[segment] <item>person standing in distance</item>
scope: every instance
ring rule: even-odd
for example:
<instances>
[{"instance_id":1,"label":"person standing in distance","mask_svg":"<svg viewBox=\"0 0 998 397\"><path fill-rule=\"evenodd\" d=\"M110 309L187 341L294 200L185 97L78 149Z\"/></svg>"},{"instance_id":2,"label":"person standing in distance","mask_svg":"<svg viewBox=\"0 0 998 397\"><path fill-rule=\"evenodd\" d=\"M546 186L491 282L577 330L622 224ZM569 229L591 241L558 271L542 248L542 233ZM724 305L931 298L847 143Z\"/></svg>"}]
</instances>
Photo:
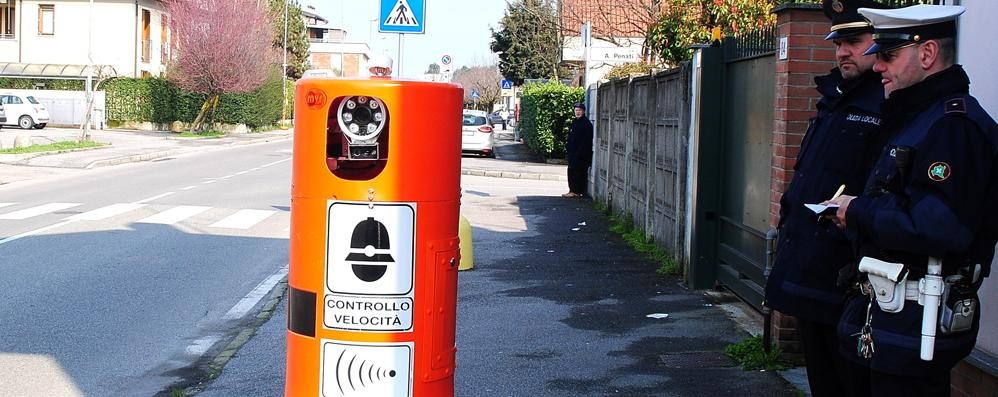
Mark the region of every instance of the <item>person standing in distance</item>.
<instances>
[{"instance_id":1,"label":"person standing in distance","mask_svg":"<svg viewBox=\"0 0 998 397\"><path fill-rule=\"evenodd\" d=\"M593 153L593 125L585 116L586 106L582 103L575 103L574 112L575 117L572 121L566 142L566 158L568 162L568 168L567 172L569 192L561 195L565 197L581 197L586 195L588 182L588 170L591 165Z\"/></svg>"},{"instance_id":2,"label":"person standing in distance","mask_svg":"<svg viewBox=\"0 0 998 397\"><path fill-rule=\"evenodd\" d=\"M891 137L861 195L839 197L828 202L839 205L834 222L855 240L863 259L859 264L861 293L847 301L838 329L842 352L850 359L869 368L870 394L874 396L950 396L950 370L974 349L983 309L976 292L989 272L998 239L998 218L993 207L998 201L998 125L969 92L970 79L962 67L956 63L956 18L966 10L960 6L919 5L893 10L862 9L858 10L875 25L874 45L866 52L878 56L873 70L880 72L886 98L882 108L885 129ZM938 316L925 315L926 298L941 290L943 295ZM923 322L935 335L934 341L922 335ZM941 261L941 279L931 275ZM879 271L869 263L881 268L894 268L897 273ZM933 357L922 360L923 346ZM939 280L942 290L931 287Z\"/></svg>"},{"instance_id":3,"label":"person standing in distance","mask_svg":"<svg viewBox=\"0 0 998 397\"><path fill-rule=\"evenodd\" d=\"M881 129L879 112L883 97L880 74L872 71L875 57L863 54L872 44L873 26L857 13L859 7L883 7L876 2L863 0L824 0L824 14L832 20L831 33L825 38L835 44L837 66L829 74L815 78L816 89L822 95L804 138L794 167L794 176L781 198L778 241L774 263L765 288L766 306L795 317L811 392L814 397L853 395L856 388L862 388L865 383L853 384L863 369L839 355L836 330L847 288L837 282L840 269L855 263L854 251L844 233L827 222L819 222L816 214L804 206L830 199L844 185L844 191L855 194L861 191L872 164L886 140Z\"/></svg>"}]
</instances>

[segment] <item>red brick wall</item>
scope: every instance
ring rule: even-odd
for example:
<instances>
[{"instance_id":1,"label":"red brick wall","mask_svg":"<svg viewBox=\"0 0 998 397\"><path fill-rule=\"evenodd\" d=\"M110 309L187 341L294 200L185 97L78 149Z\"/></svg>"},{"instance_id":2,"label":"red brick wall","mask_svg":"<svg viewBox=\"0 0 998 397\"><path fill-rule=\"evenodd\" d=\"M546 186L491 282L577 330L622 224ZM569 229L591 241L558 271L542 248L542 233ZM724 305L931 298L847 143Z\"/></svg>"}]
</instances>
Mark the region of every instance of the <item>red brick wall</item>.
<instances>
[{"instance_id":1,"label":"red brick wall","mask_svg":"<svg viewBox=\"0 0 998 397\"><path fill-rule=\"evenodd\" d=\"M818 8L789 5L777 10L777 38L787 37L787 59L776 59L776 65L773 149L770 213L770 224L775 227L778 221L780 197L791 180L793 168L808 121L814 114L819 95L814 87L813 77L826 73L835 66L833 44L824 40L830 29L830 22Z\"/></svg>"},{"instance_id":2,"label":"red brick wall","mask_svg":"<svg viewBox=\"0 0 998 397\"><path fill-rule=\"evenodd\" d=\"M820 97L814 86L813 77L825 74L835 66L833 44L824 40L830 29L830 22L818 8L789 5L777 10L777 38L787 38L787 59L776 59L773 147L772 176L770 200L770 225L776 227L779 216L779 200L792 178L794 165L809 119L815 114L815 105ZM770 329L775 343L784 351L799 352L795 318L774 311Z\"/></svg>"}]
</instances>

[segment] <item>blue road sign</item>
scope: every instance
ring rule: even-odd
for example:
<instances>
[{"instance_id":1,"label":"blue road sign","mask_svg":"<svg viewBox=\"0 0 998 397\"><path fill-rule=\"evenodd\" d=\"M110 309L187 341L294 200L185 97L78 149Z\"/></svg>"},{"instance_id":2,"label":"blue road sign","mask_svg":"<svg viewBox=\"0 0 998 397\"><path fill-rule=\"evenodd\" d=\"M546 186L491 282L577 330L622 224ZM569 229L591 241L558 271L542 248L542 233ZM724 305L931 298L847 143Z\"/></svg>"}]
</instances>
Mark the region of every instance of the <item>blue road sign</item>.
<instances>
[{"instance_id":1,"label":"blue road sign","mask_svg":"<svg viewBox=\"0 0 998 397\"><path fill-rule=\"evenodd\" d=\"M479 94L478 90L473 88L471 94L471 98L475 100L476 100L479 98Z\"/></svg>"},{"instance_id":2,"label":"blue road sign","mask_svg":"<svg viewBox=\"0 0 998 397\"><path fill-rule=\"evenodd\" d=\"M504 90L513 88L513 82L510 80L503 79L501 82L501 89L505 89Z\"/></svg>"},{"instance_id":3,"label":"blue road sign","mask_svg":"<svg viewBox=\"0 0 998 397\"><path fill-rule=\"evenodd\" d=\"M424 33L425 9L425 0L381 0L380 5L380 13L379 32L388 33L409 33L420 34Z\"/></svg>"}]
</instances>

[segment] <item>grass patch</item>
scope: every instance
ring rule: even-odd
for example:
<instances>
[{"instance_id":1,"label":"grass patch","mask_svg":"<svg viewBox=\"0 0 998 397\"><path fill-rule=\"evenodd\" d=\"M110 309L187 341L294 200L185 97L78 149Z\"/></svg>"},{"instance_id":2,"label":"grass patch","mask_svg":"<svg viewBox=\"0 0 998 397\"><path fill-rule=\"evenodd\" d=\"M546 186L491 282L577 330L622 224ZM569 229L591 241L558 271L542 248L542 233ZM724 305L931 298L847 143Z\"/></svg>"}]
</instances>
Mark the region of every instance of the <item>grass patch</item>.
<instances>
[{"instance_id":1,"label":"grass patch","mask_svg":"<svg viewBox=\"0 0 998 397\"><path fill-rule=\"evenodd\" d=\"M107 145L90 140L85 140L81 141L63 141L50 144L40 145L36 145L0 150L0 154L19 154L43 152L58 151L65 151L77 149L93 148L103 146Z\"/></svg>"},{"instance_id":2,"label":"grass patch","mask_svg":"<svg viewBox=\"0 0 998 397\"><path fill-rule=\"evenodd\" d=\"M665 250L654 244L654 242L640 230L634 227L633 221L630 216L623 216L610 214L611 225L610 230L618 234L636 250L647 255L653 260L660 265L656 272L661 275L679 275L679 267L672 255ZM596 201L596 209L602 212L607 213L606 205Z\"/></svg>"},{"instance_id":3,"label":"grass patch","mask_svg":"<svg viewBox=\"0 0 998 397\"><path fill-rule=\"evenodd\" d=\"M216 138L220 137L225 136L224 132L217 130L209 130L205 131L196 131L198 132L185 131L178 134L179 137L190 138Z\"/></svg>"},{"instance_id":4,"label":"grass patch","mask_svg":"<svg viewBox=\"0 0 998 397\"><path fill-rule=\"evenodd\" d=\"M734 360L745 370L761 370L776 371L783 370L789 367L789 363L783 360L781 356L783 352L778 347L774 347L767 353L763 348L762 336L754 336L745 339L738 343L729 345L725 347L725 354Z\"/></svg>"},{"instance_id":5,"label":"grass patch","mask_svg":"<svg viewBox=\"0 0 998 397\"><path fill-rule=\"evenodd\" d=\"M172 388L170 392L170 396L173 397L186 397L187 395L186 391L184 389L178 388Z\"/></svg>"}]
</instances>

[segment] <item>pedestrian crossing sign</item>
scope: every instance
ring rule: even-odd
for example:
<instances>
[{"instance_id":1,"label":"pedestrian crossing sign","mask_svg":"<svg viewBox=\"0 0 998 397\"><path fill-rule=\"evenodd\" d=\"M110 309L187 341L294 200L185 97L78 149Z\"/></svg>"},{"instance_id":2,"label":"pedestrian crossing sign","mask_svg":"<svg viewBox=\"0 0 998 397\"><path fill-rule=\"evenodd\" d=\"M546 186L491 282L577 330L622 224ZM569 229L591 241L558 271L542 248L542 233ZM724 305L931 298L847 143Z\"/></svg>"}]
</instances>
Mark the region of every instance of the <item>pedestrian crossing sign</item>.
<instances>
[{"instance_id":1,"label":"pedestrian crossing sign","mask_svg":"<svg viewBox=\"0 0 998 397\"><path fill-rule=\"evenodd\" d=\"M381 0L380 5L379 32L386 33L411 33L420 34L424 33L425 9L425 0Z\"/></svg>"}]
</instances>

